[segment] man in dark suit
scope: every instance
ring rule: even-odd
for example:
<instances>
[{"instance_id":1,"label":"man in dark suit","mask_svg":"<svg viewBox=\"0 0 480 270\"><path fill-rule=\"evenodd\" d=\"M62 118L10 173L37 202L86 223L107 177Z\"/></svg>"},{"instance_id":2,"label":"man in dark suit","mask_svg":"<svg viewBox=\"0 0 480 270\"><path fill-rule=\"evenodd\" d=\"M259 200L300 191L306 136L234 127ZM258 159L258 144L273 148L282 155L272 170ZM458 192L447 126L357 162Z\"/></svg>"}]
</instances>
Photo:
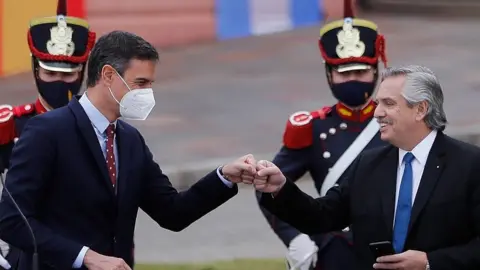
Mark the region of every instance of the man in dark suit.
<instances>
[{"instance_id":1,"label":"man in dark suit","mask_svg":"<svg viewBox=\"0 0 480 270\"><path fill-rule=\"evenodd\" d=\"M304 193L294 184L285 178L275 165L267 161L260 161L257 166L257 174L262 177L268 176L268 180L254 179L255 188L262 192L261 204L278 217L307 234L323 233L340 229L350 225L353 229L354 246L359 262L358 269L391 269L422 270L471 270L480 269L480 148L453 139L442 133L447 122L443 107L443 93L437 78L429 69L417 65L398 68L390 68L385 71L376 98L378 105L374 114L381 126L381 139L388 141L391 145L370 150L360 155L345 174L346 179L340 186L331 188L324 197L314 199ZM395 254L375 258L369 248L369 243L390 241Z\"/></svg>"},{"instance_id":2,"label":"man in dark suit","mask_svg":"<svg viewBox=\"0 0 480 270\"><path fill-rule=\"evenodd\" d=\"M87 92L78 100L74 99L66 106L30 119L13 150L10 167L6 179L6 185L27 218L33 230L37 242L40 269L62 269L77 268L100 269L131 269L133 257L132 251L135 222L139 206L162 227L174 231L180 231L233 197L238 191L236 184L245 179L252 179L255 172L255 162L252 156L248 155L214 170L184 192L177 192L154 160L142 136L135 128L118 118L145 120L155 104L152 88L158 56L154 47L142 38L126 32L114 31L100 38L92 51L88 66ZM19 269L31 269L34 246L27 227L15 208L12 200L4 192L0 206L0 237L23 251L19 264Z\"/></svg>"}]
</instances>

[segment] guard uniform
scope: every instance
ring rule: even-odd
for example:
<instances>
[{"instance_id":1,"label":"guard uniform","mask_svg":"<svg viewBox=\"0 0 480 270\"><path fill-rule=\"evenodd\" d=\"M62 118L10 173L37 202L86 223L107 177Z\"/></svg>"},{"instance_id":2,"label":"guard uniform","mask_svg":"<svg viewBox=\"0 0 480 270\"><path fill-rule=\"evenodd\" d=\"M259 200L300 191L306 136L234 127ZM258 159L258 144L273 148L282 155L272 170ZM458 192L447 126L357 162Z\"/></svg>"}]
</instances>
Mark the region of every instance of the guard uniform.
<instances>
[{"instance_id":1,"label":"guard uniform","mask_svg":"<svg viewBox=\"0 0 480 270\"><path fill-rule=\"evenodd\" d=\"M0 171L3 172L8 167L11 150L15 141L20 135L25 124L29 118L47 111L47 107L54 109L67 105L70 99L78 94L82 84L85 71L85 67L89 54L95 43L96 37L95 33L90 31L87 21L79 18L66 16L66 0L58 1L57 16L39 18L31 20L29 29L27 33L27 41L32 57L32 69L39 97L36 101L18 106L0 105ZM65 73L80 72L80 76L73 82L58 81L48 82L42 80L39 76L39 67L51 72L60 72Z\"/></svg>"},{"instance_id":2,"label":"guard uniform","mask_svg":"<svg viewBox=\"0 0 480 270\"><path fill-rule=\"evenodd\" d=\"M319 194L323 183L330 170L342 155L371 121L376 121L373 117L375 105L371 100L377 81L378 62L382 61L386 67L384 37L378 33L376 25L370 21L354 18L346 3L345 19L334 21L323 26L320 31L319 48L325 63L326 76L333 95L338 100L337 104L312 111L300 111L291 115L287 122L283 138L283 145L273 161L282 171L289 180L296 181L308 172L314 180L314 184ZM311 265L309 269L344 270L356 270L356 258L351 247L352 237L351 232L354 228L346 229L342 231L310 236L318 248L316 266ZM261 207L262 211L274 231L284 244L288 247L293 239L301 233L290 225L276 218L267 211ZM335 84L331 76L333 70L340 73L347 72L363 72L371 68L375 73L373 82L365 82L353 80ZM363 149L369 149L385 145L378 132ZM341 177L336 183L341 183ZM261 195L257 191L257 198Z\"/></svg>"},{"instance_id":3,"label":"guard uniform","mask_svg":"<svg viewBox=\"0 0 480 270\"><path fill-rule=\"evenodd\" d=\"M67 16L66 0L59 0L57 10L57 16L39 18L31 20L27 35L27 40L32 58L32 68L39 97L36 101L18 106L0 105L0 173L4 172L8 167L11 152L16 141L19 137L28 119L38 114L46 112L48 108L55 109L67 105L70 99L79 94L85 71L85 65L96 40L96 34L89 30L89 24L83 19ZM77 80L69 82L61 80L49 82L43 80L38 76L40 67L50 72L69 73L80 73ZM12 268L16 270L16 265L20 251L10 246L10 250L6 256Z\"/></svg>"},{"instance_id":4,"label":"guard uniform","mask_svg":"<svg viewBox=\"0 0 480 270\"><path fill-rule=\"evenodd\" d=\"M9 105L0 105L0 171L3 172L7 169L9 162L11 151L14 144L18 139L24 126L28 119L38 114L46 112L47 110L41 103L38 98L37 101L33 103L13 107Z\"/></svg>"}]
</instances>

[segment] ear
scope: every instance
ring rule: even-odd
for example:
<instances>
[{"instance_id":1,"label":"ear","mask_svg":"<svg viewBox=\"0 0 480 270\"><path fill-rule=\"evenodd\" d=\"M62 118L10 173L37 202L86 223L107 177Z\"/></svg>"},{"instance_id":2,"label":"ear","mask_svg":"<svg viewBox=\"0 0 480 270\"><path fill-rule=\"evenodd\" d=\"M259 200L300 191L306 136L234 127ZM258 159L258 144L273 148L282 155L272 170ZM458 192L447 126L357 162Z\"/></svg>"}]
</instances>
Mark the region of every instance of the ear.
<instances>
[{"instance_id":1,"label":"ear","mask_svg":"<svg viewBox=\"0 0 480 270\"><path fill-rule=\"evenodd\" d=\"M425 101L421 101L417 106L416 120L421 121L424 119L428 111L429 106L427 102Z\"/></svg>"},{"instance_id":2,"label":"ear","mask_svg":"<svg viewBox=\"0 0 480 270\"><path fill-rule=\"evenodd\" d=\"M115 74L115 70L109 65L104 65L101 71L101 77L103 80L105 85L110 86L111 86L112 82L113 82L113 78Z\"/></svg>"}]
</instances>

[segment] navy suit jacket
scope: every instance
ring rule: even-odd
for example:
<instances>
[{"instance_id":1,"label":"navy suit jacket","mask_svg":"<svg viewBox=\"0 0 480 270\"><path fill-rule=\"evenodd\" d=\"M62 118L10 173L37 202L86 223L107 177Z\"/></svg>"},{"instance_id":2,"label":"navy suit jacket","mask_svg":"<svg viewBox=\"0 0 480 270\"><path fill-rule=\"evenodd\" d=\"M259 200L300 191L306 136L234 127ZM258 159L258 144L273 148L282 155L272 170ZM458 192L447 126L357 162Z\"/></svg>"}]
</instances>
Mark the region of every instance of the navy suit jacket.
<instances>
[{"instance_id":1,"label":"navy suit jacket","mask_svg":"<svg viewBox=\"0 0 480 270\"><path fill-rule=\"evenodd\" d=\"M116 195L110 181L104 157L92 125L77 99L73 99L68 106L34 117L27 122L22 135L15 146L11 158L11 163L6 179L6 185L32 226L36 238L41 269L70 269L83 246L104 255L122 258L131 266L133 259L132 255L133 237L138 207L142 209L162 227L174 231L180 231L234 196L238 191L237 185L230 189L223 183L214 170L185 192L177 192L154 160L140 133L133 127L122 121L117 121L117 136L118 156L120 164ZM10 199L3 192L0 208L0 238L24 251L19 260L19 269L31 269L31 259L33 252L33 244L28 230Z\"/></svg>"}]
</instances>

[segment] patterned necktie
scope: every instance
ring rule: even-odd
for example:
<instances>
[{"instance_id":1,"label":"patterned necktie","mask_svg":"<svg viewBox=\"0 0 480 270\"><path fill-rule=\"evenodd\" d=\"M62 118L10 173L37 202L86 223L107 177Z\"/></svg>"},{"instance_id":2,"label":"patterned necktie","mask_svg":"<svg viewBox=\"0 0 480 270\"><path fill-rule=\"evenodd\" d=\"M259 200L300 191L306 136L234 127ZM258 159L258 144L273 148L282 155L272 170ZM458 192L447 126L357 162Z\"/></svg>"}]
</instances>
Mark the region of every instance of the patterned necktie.
<instances>
[{"instance_id":1,"label":"patterned necktie","mask_svg":"<svg viewBox=\"0 0 480 270\"><path fill-rule=\"evenodd\" d=\"M108 128L106 130L107 139L106 146L106 159L107 167L111 181L113 186L115 186L116 182L116 167L114 151L113 145L114 145L115 128L115 124L109 124Z\"/></svg>"},{"instance_id":2,"label":"patterned necktie","mask_svg":"<svg viewBox=\"0 0 480 270\"><path fill-rule=\"evenodd\" d=\"M396 212L395 219L393 237L393 244L394 250L398 253L402 252L403 250L407 234L410 218L412 206L413 173L412 167L411 163L415 157L411 152L408 152L403 159L405 166L400 187Z\"/></svg>"}]
</instances>

